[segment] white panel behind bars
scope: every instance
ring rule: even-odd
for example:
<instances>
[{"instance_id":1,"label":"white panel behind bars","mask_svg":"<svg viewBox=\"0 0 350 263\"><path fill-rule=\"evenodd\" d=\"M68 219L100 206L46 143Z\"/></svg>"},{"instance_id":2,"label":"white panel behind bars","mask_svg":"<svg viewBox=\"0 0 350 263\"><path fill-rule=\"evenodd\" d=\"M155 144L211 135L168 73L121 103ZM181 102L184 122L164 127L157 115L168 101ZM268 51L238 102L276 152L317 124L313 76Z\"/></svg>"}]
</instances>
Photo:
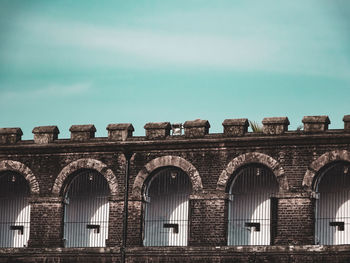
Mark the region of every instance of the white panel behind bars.
<instances>
[{"instance_id":1,"label":"white panel behind bars","mask_svg":"<svg viewBox=\"0 0 350 263\"><path fill-rule=\"evenodd\" d=\"M12 198L0 198L0 247L26 247L28 244L30 228L30 206L26 197L14 197ZM11 230L11 226L23 226L23 233L19 230Z\"/></svg>"},{"instance_id":2,"label":"white panel behind bars","mask_svg":"<svg viewBox=\"0 0 350 263\"><path fill-rule=\"evenodd\" d=\"M317 186L318 192L316 202L316 210L315 214L316 218L315 225L315 243L323 245L337 245L350 244L350 181L349 164L345 163L336 163L328 169L320 176L319 184ZM344 228L343 230L337 226L331 226L332 222L344 223Z\"/></svg>"},{"instance_id":3,"label":"white panel behind bars","mask_svg":"<svg viewBox=\"0 0 350 263\"><path fill-rule=\"evenodd\" d=\"M271 198L278 189L277 183L272 172L265 168L252 165L241 170L235 177L230 189L230 196L228 216L228 245L270 245L271 239ZM254 227L247 227L247 223L260 223L260 232Z\"/></svg>"},{"instance_id":4,"label":"white panel behind bars","mask_svg":"<svg viewBox=\"0 0 350 263\"><path fill-rule=\"evenodd\" d=\"M155 175L149 183L147 193L145 196L144 234L144 246L187 246L188 242L188 222L189 196L191 189L191 184L187 174L178 169L170 168L165 168ZM176 233L173 227L164 227L167 224L178 224L178 232ZM176 176L172 178L171 174L176 174Z\"/></svg>"}]
</instances>

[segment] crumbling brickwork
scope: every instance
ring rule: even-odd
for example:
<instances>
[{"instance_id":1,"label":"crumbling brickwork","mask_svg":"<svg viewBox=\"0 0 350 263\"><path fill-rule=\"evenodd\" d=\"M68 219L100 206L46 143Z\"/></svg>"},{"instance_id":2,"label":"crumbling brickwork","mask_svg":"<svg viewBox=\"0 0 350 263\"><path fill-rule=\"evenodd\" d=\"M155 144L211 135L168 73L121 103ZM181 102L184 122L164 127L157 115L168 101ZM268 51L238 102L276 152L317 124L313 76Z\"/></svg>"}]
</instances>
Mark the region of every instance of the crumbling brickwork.
<instances>
[{"instance_id":1,"label":"crumbling brickwork","mask_svg":"<svg viewBox=\"0 0 350 263\"><path fill-rule=\"evenodd\" d=\"M72 125L71 130L71 139L58 139L59 129L55 126L37 127L33 129L34 140L21 140L22 132L19 128L0 128L0 174L6 170L14 171L24 176L30 188L30 236L27 248L0 248L0 262L120 262L121 250L125 248L126 262L284 262L350 262L350 245L332 246L315 245L315 194L314 183L323 167L339 160L350 164L350 149L349 114L344 119L344 129L328 130L329 118L325 116L308 116L303 118L304 130L288 131L288 118L265 118L263 122L264 127L261 133L247 132L248 119L225 120L223 134L210 134L210 122L201 120L186 121L184 135L171 135L171 123L146 123L146 136L134 137L132 124L110 124L107 128L109 137L95 138L95 127L91 125ZM277 231L272 244L264 246L228 246L227 241L229 186L236 171L241 167L255 163L262 165L273 172L280 188L275 196L277 200ZM143 247L144 192L145 183L157 169L173 166L182 170L189 176L192 186L192 193L189 198L189 222L188 247ZM83 169L95 170L104 176L110 188L108 239L104 248L64 248L63 231L64 201L66 188L77 173ZM128 218L126 247L122 248L124 197L128 194ZM129 176L129 192L125 193L126 153L131 154Z\"/></svg>"}]
</instances>

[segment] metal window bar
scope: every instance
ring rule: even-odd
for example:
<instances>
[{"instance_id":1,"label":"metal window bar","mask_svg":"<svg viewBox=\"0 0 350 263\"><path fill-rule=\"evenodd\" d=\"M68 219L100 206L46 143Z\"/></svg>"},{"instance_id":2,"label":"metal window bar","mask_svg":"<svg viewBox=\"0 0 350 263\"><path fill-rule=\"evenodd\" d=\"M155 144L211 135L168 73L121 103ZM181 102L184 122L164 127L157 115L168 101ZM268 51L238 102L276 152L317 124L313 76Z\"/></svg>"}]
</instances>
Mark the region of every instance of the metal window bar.
<instances>
[{"instance_id":1,"label":"metal window bar","mask_svg":"<svg viewBox=\"0 0 350 263\"><path fill-rule=\"evenodd\" d=\"M336 163L327 169L321 175L317 185L317 192L318 192L316 201L315 222L315 243L322 245L339 245L350 244L350 233L349 229L350 225L350 175L347 168L350 165L346 163Z\"/></svg>"},{"instance_id":2,"label":"metal window bar","mask_svg":"<svg viewBox=\"0 0 350 263\"><path fill-rule=\"evenodd\" d=\"M12 171L8 171L0 174L0 247L26 247L29 239L30 225L30 205L27 197L29 194L29 187L27 182L23 176Z\"/></svg>"},{"instance_id":3,"label":"metal window bar","mask_svg":"<svg viewBox=\"0 0 350 263\"><path fill-rule=\"evenodd\" d=\"M66 247L105 247L108 236L109 206L109 189L108 184L103 176L97 172L88 170L81 172L75 176L70 185L66 195L65 202L64 229L64 239Z\"/></svg>"},{"instance_id":4,"label":"metal window bar","mask_svg":"<svg viewBox=\"0 0 350 263\"><path fill-rule=\"evenodd\" d=\"M275 230L277 222L276 212L277 208L277 203L273 196L278 190L278 185L274 175L271 171L264 167L256 165L251 165L241 169L236 175L231 185L230 192L228 228L228 245L269 245L273 242L276 231Z\"/></svg>"},{"instance_id":5,"label":"metal window bar","mask_svg":"<svg viewBox=\"0 0 350 263\"><path fill-rule=\"evenodd\" d=\"M176 168L169 167L163 169L151 177L151 180L147 183L145 195L144 212L144 238L143 242L144 246L187 246L188 236L188 221L189 199L189 195L191 192L191 183L187 174L181 170Z\"/></svg>"}]
</instances>

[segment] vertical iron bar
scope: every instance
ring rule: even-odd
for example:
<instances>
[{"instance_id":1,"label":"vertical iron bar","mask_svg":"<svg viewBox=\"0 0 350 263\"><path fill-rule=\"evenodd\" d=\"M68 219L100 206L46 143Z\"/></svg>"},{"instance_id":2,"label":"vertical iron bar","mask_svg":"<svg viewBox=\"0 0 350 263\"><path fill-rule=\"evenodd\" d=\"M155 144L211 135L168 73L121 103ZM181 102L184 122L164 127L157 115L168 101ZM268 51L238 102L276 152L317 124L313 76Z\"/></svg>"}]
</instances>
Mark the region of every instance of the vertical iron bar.
<instances>
[{"instance_id":1,"label":"vertical iron bar","mask_svg":"<svg viewBox=\"0 0 350 263\"><path fill-rule=\"evenodd\" d=\"M121 252L121 263L125 263L125 253L127 237L127 233L128 215L128 201L129 181L129 177L130 161L132 154L131 152L124 152L125 160L126 158L125 171L125 181L124 179L125 184L124 199L123 219L123 234Z\"/></svg>"}]
</instances>

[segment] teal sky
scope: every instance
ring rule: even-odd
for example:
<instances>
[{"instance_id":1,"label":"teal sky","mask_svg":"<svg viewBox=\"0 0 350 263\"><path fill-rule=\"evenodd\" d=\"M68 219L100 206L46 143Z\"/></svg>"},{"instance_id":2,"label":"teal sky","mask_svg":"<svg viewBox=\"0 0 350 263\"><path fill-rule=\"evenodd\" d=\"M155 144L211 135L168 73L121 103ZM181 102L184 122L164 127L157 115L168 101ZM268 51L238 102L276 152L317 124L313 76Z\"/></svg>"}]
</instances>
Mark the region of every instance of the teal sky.
<instances>
[{"instance_id":1,"label":"teal sky","mask_svg":"<svg viewBox=\"0 0 350 263\"><path fill-rule=\"evenodd\" d=\"M181 122L198 118L210 120L212 132L222 132L222 121L227 118L246 118L260 122L265 117L287 116L291 123L289 130L296 129L305 115L328 115L331 120L331 128L343 128L342 116L350 113L350 0L257 0L201 1L197 0L155 1L72 1L30 1L0 0L0 127L22 127L24 139L32 139L32 127L44 125L57 125L61 131L60 138L69 138L69 127L73 124L95 124L97 131L96 136L107 136L106 126L110 123L132 122L135 128L135 135L144 135L143 125L148 122L170 121Z\"/></svg>"}]
</instances>

